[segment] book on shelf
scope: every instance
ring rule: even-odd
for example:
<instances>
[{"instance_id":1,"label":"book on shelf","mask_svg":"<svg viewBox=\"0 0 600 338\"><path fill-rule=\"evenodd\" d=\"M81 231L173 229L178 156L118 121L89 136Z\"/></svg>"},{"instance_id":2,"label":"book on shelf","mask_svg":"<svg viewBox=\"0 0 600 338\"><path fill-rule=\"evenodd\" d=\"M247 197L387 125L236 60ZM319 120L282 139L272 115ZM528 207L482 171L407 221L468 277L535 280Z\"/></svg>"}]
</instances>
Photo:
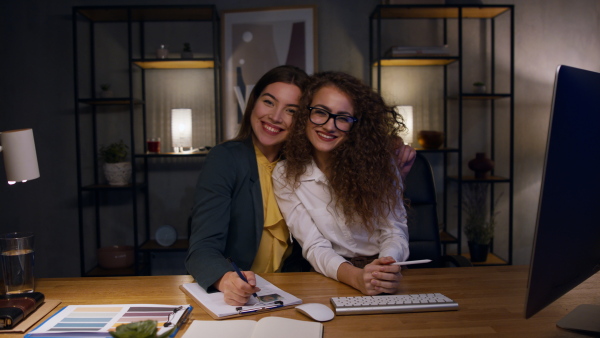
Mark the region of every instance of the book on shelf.
<instances>
[{"instance_id":1,"label":"book on shelf","mask_svg":"<svg viewBox=\"0 0 600 338\"><path fill-rule=\"evenodd\" d=\"M258 275L256 275L257 286L262 290L256 294L259 297L251 297L249 301L243 306L232 306L225 303L223 293L219 292L210 293L206 291L196 283L187 283L180 286L181 290L196 301L213 319L224 319L246 315L254 314L258 312L277 310L287 308L294 305L301 304L302 300L289 293L282 290Z\"/></svg>"},{"instance_id":2,"label":"book on shelf","mask_svg":"<svg viewBox=\"0 0 600 338\"><path fill-rule=\"evenodd\" d=\"M103 305L67 305L23 337L25 338L44 337L111 337L110 332L114 332L118 326L141 321L152 320L157 321L157 335L163 334L175 328L169 337L174 337L180 327L188 318L193 308L189 305L129 304L107 304Z\"/></svg>"},{"instance_id":3,"label":"book on shelf","mask_svg":"<svg viewBox=\"0 0 600 338\"><path fill-rule=\"evenodd\" d=\"M323 324L319 322L297 320L287 318L270 316L272 317L265 317L257 321L251 320L211 321L194 320L181 338L209 337L230 338L277 338L281 337L292 338L319 338L323 337Z\"/></svg>"},{"instance_id":4,"label":"book on shelf","mask_svg":"<svg viewBox=\"0 0 600 338\"><path fill-rule=\"evenodd\" d=\"M385 57L390 57L423 56L449 56L450 54L447 46L426 46L422 47L406 46L394 46L386 50Z\"/></svg>"}]
</instances>

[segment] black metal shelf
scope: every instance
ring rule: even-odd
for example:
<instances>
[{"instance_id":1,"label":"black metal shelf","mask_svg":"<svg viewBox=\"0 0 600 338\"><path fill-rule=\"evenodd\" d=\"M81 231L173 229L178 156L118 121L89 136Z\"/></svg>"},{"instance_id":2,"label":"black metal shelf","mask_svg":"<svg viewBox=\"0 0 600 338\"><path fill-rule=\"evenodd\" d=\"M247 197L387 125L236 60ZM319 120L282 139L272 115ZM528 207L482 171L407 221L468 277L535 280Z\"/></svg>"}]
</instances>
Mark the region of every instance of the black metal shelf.
<instances>
[{"instance_id":1,"label":"black metal shelf","mask_svg":"<svg viewBox=\"0 0 600 338\"><path fill-rule=\"evenodd\" d=\"M440 67L443 72L443 131L446 138L441 149L415 149L419 152L443 157L443 172L441 176L443 183L443 226L440 234L444 254L448 244L456 245L458 254L462 254L462 211L459 207L452 225L449 209L450 189L449 183L455 184L456 199L460 201L462 197L462 184L489 183L494 187L497 183L508 184L508 223L506 229L508 236L508 259L493 258L491 262L484 262L483 264L495 265L512 264L514 148L514 5L410 5L378 5L370 16L370 43L369 47L370 79L374 88L382 93L382 73L388 69L395 67L428 66ZM463 103L470 101L480 101L487 103L480 113L495 116L496 101L508 100L508 168L507 177L491 176L483 180L463 174L464 151L465 133L463 129L464 118L463 113ZM386 36L408 34L390 25L404 19L436 19L443 31L443 45L450 46L448 53L412 55L397 54L392 57L384 52L391 46L384 46L383 40ZM471 19L486 21L491 29L480 32L492 41L487 47L490 51L488 70L491 82L490 93L475 93L463 91L463 76L471 65L465 64L463 46L465 42L463 30L465 22ZM509 59L507 68L509 91L497 92L494 87L498 61L496 57L496 36L499 31L496 27L496 19L509 16L509 22L503 21L503 27L508 27L504 32L510 35ZM495 135L493 121L490 128L491 142L491 158L494 159ZM452 32L454 40L450 43L448 37L449 25L453 25ZM458 107L452 114L452 124L450 120L450 103ZM450 83L454 85L455 91L449 94ZM383 32L382 24L385 20L387 31ZM489 256L497 257L493 252ZM452 176L448 171L452 169Z\"/></svg>"},{"instance_id":2,"label":"black metal shelf","mask_svg":"<svg viewBox=\"0 0 600 338\"><path fill-rule=\"evenodd\" d=\"M208 152L188 153L132 154L132 183L124 186L113 186L102 184L84 184L83 182L102 182L97 153L99 138L104 133L101 129L116 123L128 127L128 135L123 137L130 150L140 150L147 139L147 113L146 82L152 79L144 73L148 70L191 69L202 69L202 72L193 72L203 79L206 74L203 68L213 74L205 78L214 88L215 143L220 141L221 98L220 19L215 5L178 5L152 6L140 5L136 6L75 6L72 10L75 95L74 100L76 122L79 218L80 266L82 276L115 276L148 274L151 270L149 254L155 251L183 250L183 245L187 246L187 242L177 242L175 248L155 247L156 243L150 239L150 189L149 160L161 158L194 158L205 157ZM102 269L98 267L88 268L92 261L85 253L95 240L94 247L101 247L101 232L107 231L100 218L112 205L105 205L106 193L112 191L130 194L131 198L123 198L116 194L121 206L126 203L131 206L131 220L127 220L126 226L131 228L132 239L128 237L136 251L134 267L128 269ZM198 28L206 31L211 36L201 42L212 51L199 57L158 59L150 56L145 46L147 35L151 34L146 23L162 23L169 24L173 22L199 23ZM127 79L122 78L120 84L128 90L125 96L113 97L97 97L93 91L98 85L95 73L102 71L96 62L103 51L96 49L96 41L102 38L97 27L107 27L107 23L124 36L121 43L126 54L109 62L127 64ZM106 109L113 106L119 109ZM124 132L119 128L120 136Z\"/></svg>"}]
</instances>

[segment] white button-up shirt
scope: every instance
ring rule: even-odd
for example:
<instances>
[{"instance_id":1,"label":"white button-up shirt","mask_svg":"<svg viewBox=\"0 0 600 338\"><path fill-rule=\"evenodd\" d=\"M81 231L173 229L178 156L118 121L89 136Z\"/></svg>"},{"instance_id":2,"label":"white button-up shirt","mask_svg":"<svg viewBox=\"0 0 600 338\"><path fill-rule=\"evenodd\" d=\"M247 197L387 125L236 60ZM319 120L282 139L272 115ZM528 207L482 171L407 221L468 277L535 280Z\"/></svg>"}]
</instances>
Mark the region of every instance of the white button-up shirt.
<instances>
[{"instance_id":1,"label":"white button-up shirt","mask_svg":"<svg viewBox=\"0 0 600 338\"><path fill-rule=\"evenodd\" d=\"M334 206L328 188L328 181L326 177L313 161L299 181L300 185L294 189L293 184L286 181L284 175L284 169L285 161L281 161L276 167L273 173L273 185L278 204L291 233L303 248L303 254L316 271L337 280L337 272L339 265L347 261L343 257L371 256L376 255L380 257L391 256L397 261L405 261L409 256L406 212L402 203L395 212L391 212L387 219L389 224L383 224L370 236L359 224L347 225L343 213Z\"/></svg>"}]
</instances>

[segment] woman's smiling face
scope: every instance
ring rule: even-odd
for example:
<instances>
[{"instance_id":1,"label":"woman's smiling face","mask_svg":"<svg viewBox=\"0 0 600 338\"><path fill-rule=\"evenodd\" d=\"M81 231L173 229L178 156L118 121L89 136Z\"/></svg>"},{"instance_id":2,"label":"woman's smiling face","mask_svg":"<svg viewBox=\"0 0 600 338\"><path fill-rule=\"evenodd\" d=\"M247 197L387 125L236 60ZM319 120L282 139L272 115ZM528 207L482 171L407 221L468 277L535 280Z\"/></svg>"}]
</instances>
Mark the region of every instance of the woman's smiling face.
<instances>
[{"instance_id":1,"label":"woman's smiling face","mask_svg":"<svg viewBox=\"0 0 600 338\"><path fill-rule=\"evenodd\" d=\"M326 158L330 152L340 145L347 137L347 132L341 131L335 127L334 119L330 118L324 125L317 125L308 120L306 130L307 136L314 148L316 157ZM332 86L326 86L319 89L315 94L311 103L311 107L318 108L337 115L343 115L354 116L354 110L352 102L348 96L336 87Z\"/></svg>"},{"instance_id":2,"label":"woman's smiling face","mask_svg":"<svg viewBox=\"0 0 600 338\"><path fill-rule=\"evenodd\" d=\"M251 121L254 137L254 143L268 159L274 160L273 156L277 156L289 132L289 128L292 122L293 114L298 110L301 93L300 89L296 85L279 82L275 82L266 87L257 99L251 115Z\"/></svg>"}]
</instances>

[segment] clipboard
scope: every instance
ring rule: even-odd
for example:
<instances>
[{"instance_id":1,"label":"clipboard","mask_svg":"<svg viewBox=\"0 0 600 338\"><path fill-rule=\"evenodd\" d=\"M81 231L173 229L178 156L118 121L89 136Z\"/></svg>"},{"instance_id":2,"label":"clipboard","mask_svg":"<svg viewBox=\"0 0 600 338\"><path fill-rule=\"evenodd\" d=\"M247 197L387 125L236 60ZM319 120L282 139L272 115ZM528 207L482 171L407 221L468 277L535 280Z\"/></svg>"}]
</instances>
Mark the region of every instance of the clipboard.
<instances>
[{"instance_id":1,"label":"clipboard","mask_svg":"<svg viewBox=\"0 0 600 338\"><path fill-rule=\"evenodd\" d=\"M259 313L286 309L302 303L302 300L282 290L258 275L256 275L257 286L262 290L257 294L260 297L275 295L280 296L268 303L259 303L251 298L252 303L239 307L229 305L225 303L222 292L208 293L196 283L187 283L180 286L181 290L192 299L215 320L219 320L251 315Z\"/></svg>"}]
</instances>

